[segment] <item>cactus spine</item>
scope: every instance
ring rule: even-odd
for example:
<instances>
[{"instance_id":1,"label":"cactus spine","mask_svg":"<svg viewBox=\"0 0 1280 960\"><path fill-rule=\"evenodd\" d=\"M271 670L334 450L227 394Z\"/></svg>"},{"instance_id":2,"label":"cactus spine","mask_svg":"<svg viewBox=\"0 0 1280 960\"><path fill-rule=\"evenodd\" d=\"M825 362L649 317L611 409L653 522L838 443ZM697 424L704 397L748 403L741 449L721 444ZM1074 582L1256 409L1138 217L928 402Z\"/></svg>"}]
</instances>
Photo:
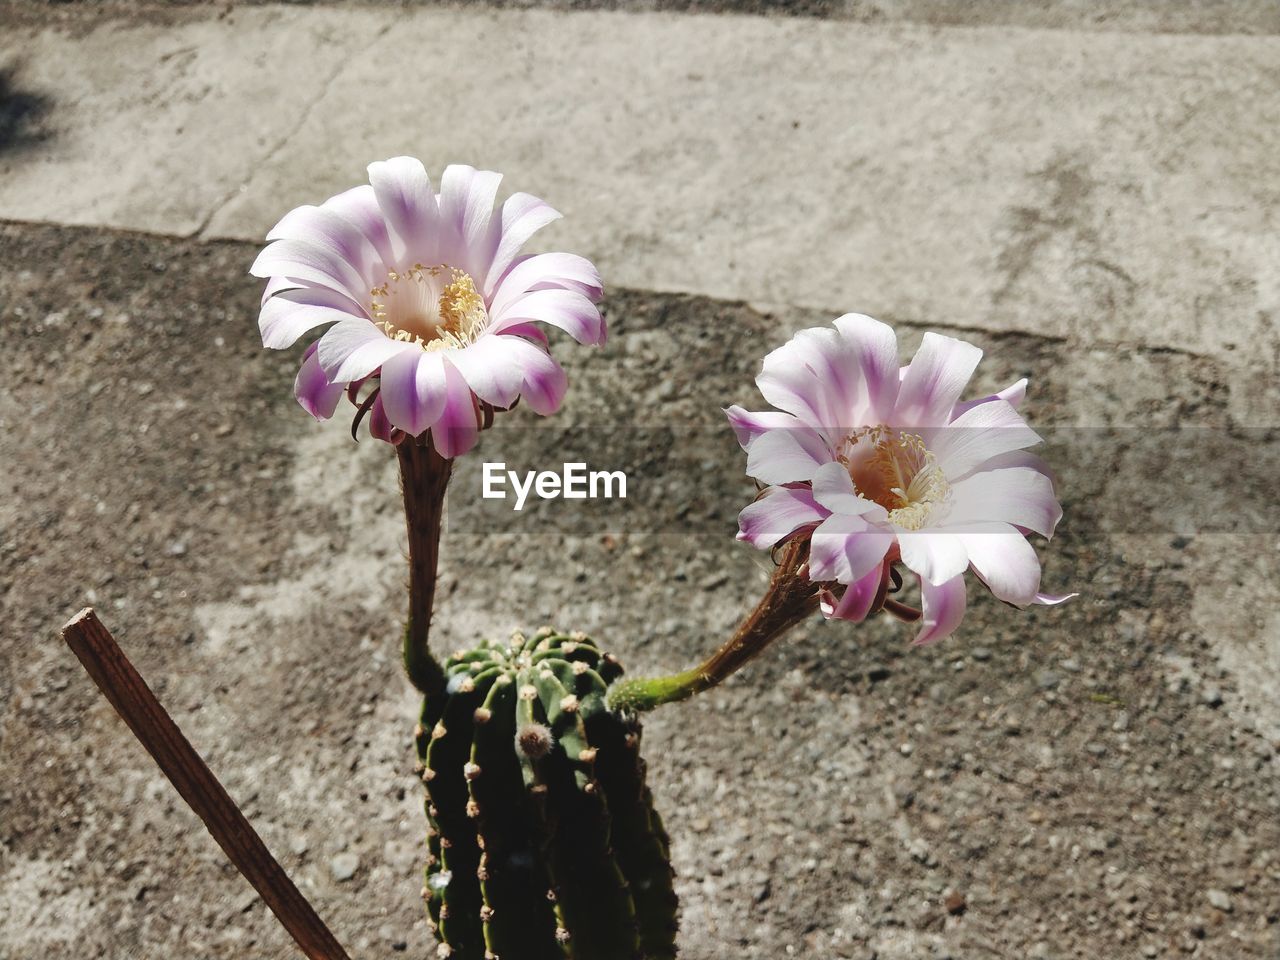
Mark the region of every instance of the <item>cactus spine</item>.
<instances>
[{"instance_id":1,"label":"cactus spine","mask_svg":"<svg viewBox=\"0 0 1280 960\"><path fill-rule=\"evenodd\" d=\"M468 960L668 960L675 957L676 907L667 837L645 782L638 721L609 710L604 699L609 684L623 672L617 662L582 634L564 635L545 627L529 639L517 633L508 645L489 642L448 659L445 694L426 698L415 742L427 791L428 857L424 895L441 957Z\"/></svg>"}]
</instances>

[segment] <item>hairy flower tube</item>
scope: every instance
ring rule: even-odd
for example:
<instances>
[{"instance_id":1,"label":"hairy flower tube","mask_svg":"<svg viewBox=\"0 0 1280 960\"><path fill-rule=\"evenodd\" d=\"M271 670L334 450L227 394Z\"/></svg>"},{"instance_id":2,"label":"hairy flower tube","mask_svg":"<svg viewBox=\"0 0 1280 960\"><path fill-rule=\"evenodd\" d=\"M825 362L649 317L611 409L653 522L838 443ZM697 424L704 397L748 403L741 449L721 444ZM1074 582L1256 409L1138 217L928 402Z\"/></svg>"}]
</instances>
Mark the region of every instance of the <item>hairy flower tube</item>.
<instances>
[{"instance_id":1,"label":"hairy flower tube","mask_svg":"<svg viewBox=\"0 0 1280 960\"><path fill-rule=\"evenodd\" d=\"M598 272L586 258L566 253L519 254L534 232L561 216L546 203L526 193L515 193L494 210L500 175L457 164L445 168L437 195L422 164L414 158L399 157L369 165L369 181L316 205L292 209L272 230L250 273L267 280L258 323L265 347L286 348L317 327L329 329L307 348L294 387L300 404L317 419L331 418L344 391L355 402L366 382L377 387L364 401L373 435L394 442L427 434L434 448L447 460L472 449L487 415L523 399L536 413L547 415L558 409L566 389L566 374L549 353L541 323L560 328L582 344L603 344L606 328L597 306L602 290Z\"/></svg>"},{"instance_id":2,"label":"hairy flower tube","mask_svg":"<svg viewBox=\"0 0 1280 960\"><path fill-rule=\"evenodd\" d=\"M890 327L867 316L851 314L836 319L833 328L806 329L766 357L755 383L774 410L755 414L733 405L726 412L747 457L747 473L768 487L739 516L739 538L765 550L798 539L809 542L807 576L818 588L826 617L858 621L881 609L922 623L915 643L932 643L955 631L966 608L965 570L970 569L998 599L1017 606L1058 603L1070 598L1040 592L1041 566L1027 534L1051 537L1062 513L1047 466L1025 450L1041 440L1016 411L1027 390L1023 379L992 396L960 401L983 352L962 340L928 333L909 365L899 368L897 337ZM902 583L894 567L900 563L919 579L922 609L912 609L889 595Z\"/></svg>"}]
</instances>

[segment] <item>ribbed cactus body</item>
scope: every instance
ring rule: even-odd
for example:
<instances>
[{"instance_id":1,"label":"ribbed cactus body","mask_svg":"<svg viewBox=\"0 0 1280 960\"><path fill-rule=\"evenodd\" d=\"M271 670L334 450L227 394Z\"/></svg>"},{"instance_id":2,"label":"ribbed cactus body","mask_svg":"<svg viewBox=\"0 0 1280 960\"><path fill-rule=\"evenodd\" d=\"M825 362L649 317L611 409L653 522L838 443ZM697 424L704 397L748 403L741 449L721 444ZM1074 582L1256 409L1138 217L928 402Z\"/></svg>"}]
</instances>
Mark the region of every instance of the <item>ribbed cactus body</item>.
<instances>
[{"instance_id":1,"label":"ribbed cactus body","mask_svg":"<svg viewBox=\"0 0 1280 960\"><path fill-rule=\"evenodd\" d=\"M446 664L447 690L442 697L427 697L417 737L430 825L424 894L443 958L467 960L664 960L675 957L676 904L666 835L645 782L638 721L609 712L604 701L607 686L622 673L620 665L583 635L563 635L545 628L529 639L517 634L508 645L488 642L473 650L456 654Z\"/></svg>"}]
</instances>

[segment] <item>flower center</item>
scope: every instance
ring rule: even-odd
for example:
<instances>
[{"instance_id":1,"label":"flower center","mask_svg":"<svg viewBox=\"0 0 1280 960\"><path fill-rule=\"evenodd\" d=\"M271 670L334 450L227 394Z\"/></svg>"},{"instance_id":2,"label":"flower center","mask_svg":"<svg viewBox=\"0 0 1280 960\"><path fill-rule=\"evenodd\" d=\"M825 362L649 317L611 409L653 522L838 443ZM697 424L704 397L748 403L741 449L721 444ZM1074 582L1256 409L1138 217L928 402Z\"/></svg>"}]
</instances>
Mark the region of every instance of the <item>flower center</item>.
<instances>
[{"instance_id":1,"label":"flower center","mask_svg":"<svg viewBox=\"0 0 1280 960\"><path fill-rule=\"evenodd\" d=\"M416 263L404 271L388 271L386 282L370 291L370 317L391 339L416 343L427 351L463 348L473 343L488 323L487 309L472 277L464 271L445 265L426 267Z\"/></svg>"},{"instance_id":2,"label":"flower center","mask_svg":"<svg viewBox=\"0 0 1280 960\"><path fill-rule=\"evenodd\" d=\"M909 530L920 530L929 519L935 507L945 502L949 493L949 485L920 435L901 432L881 425L862 428L845 439L843 451L838 459L846 466L858 494L883 506L891 523Z\"/></svg>"}]
</instances>

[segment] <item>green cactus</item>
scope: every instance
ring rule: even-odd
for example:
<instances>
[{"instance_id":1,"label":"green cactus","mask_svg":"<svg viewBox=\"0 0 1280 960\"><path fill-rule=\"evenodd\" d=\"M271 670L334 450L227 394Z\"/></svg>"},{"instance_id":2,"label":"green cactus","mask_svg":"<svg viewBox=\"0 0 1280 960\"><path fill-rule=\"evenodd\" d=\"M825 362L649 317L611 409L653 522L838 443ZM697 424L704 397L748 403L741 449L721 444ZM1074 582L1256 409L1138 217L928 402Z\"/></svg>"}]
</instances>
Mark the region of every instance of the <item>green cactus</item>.
<instances>
[{"instance_id":1,"label":"green cactus","mask_svg":"<svg viewBox=\"0 0 1280 960\"><path fill-rule=\"evenodd\" d=\"M638 721L606 708L606 687L623 672L618 662L582 634L565 635L544 627L529 639L517 633L507 645L487 641L474 650L456 653L446 664L446 693L425 699L416 741L430 824L424 897L442 957L469 960L668 960L675 957L676 905L666 834L645 782Z\"/></svg>"}]
</instances>

